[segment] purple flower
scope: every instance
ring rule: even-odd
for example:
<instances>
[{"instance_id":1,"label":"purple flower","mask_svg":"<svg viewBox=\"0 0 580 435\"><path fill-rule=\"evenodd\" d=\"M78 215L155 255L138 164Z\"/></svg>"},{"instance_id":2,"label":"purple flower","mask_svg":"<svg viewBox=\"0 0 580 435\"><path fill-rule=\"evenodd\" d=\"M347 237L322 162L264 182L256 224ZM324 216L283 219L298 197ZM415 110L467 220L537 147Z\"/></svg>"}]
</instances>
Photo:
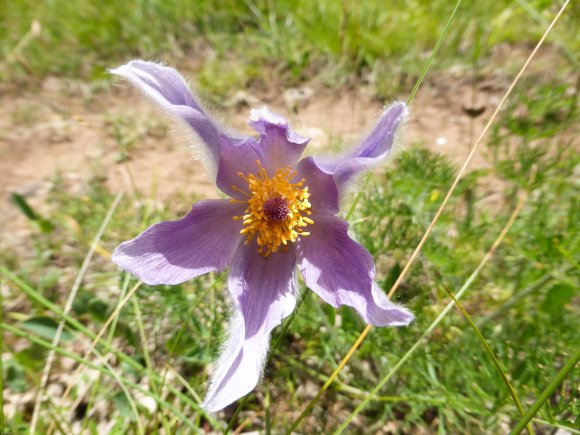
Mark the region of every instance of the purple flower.
<instances>
[{"instance_id":1,"label":"purple flower","mask_svg":"<svg viewBox=\"0 0 580 435\"><path fill-rule=\"evenodd\" d=\"M134 61L111 71L129 80L169 114L194 130L201 139L210 164L215 169L216 186L232 199L202 200L181 220L157 223L135 238L118 246L113 255L113 262L148 284L178 284L211 271L222 271L230 266L228 285L234 305L228 338L213 373L204 405L208 411L220 410L252 390L258 383L268 351L271 331L294 310L297 300L297 267L309 288L334 307L345 305L353 307L367 323L379 326L407 325L414 317L408 310L391 302L376 283L374 262L367 250L348 235L348 222L338 216L340 202L359 175L383 161L391 152L397 129L407 116L406 104L396 103L387 108L374 129L362 143L351 152L339 157L307 157L299 160L309 140L295 133L284 118L264 109L252 111L250 124L259 135L248 137L232 134L211 117L191 94L184 80L175 69L143 61Z\"/></svg>"}]
</instances>

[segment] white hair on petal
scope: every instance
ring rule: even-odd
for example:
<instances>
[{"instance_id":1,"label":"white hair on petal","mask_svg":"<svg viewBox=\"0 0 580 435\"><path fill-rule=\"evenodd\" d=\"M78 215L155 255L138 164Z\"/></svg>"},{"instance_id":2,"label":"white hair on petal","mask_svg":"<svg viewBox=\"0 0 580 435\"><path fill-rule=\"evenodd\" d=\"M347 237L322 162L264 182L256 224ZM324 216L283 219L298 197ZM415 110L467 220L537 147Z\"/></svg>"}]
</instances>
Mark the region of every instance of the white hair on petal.
<instances>
[{"instance_id":1,"label":"white hair on petal","mask_svg":"<svg viewBox=\"0 0 580 435\"><path fill-rule=\"evenodd\" d=\"M365 188L364 182L368 173L375 170L378 165L385 165L389 166L405 147L405 143L404 139L409 115L409 110L406 104L400 116L401 120L396 127L393 137L393 141L389 151L368 170L354 177L353 180L343 186L343 190L340 195L340 210L348 210L352 201L357 193ZM392 102L384 106L379 115L379 121L386 114L388 109L397 102ZM371 128L368 134L374 130Z\"/></svg>"}]
</instances>

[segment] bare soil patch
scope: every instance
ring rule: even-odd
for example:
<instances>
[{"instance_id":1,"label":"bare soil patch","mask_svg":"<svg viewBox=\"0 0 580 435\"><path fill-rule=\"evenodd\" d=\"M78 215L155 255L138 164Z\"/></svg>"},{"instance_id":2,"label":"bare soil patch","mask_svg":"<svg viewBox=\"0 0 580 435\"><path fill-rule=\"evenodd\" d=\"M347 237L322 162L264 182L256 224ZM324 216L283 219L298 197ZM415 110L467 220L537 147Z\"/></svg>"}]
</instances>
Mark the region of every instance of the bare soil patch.
<instances>
[{"instance_id":1,"label":"bare soil patch","mask_svg":"<svg viewBox=\"0 0 580 435\"><path fill-rule=\"evenodd\" d=\"M85 83L49 77L38 90L20 93L10 90L0 95L0 205L4 211L0 217L0 224L10 244L16 243L15 235L24 235L30 230L20 212L10 202L10 192L17 192L25 196L36 209L42 211L47 207L45 198L56 176L60 177L71 192L81 193L84 185L90 177L103 177L113 191L123 188L130 192L138 189L142 194L163 201L178 192L187 197L213 197L219 194L203 167L188 147L195 145L196 138L176 130L174 123L128 85L117 85L97 92ZM504 84L490 81L472 85L470 81L447 74L423 86L412 105L405 136L407 146L418 143L449 156L457 164L461 163L497 102ZM372 127L380 115L382 104L374 98L370 87L359 87L339 93L320 88L306 86L306 91L300 89L266 95L251 95L252 107L266 106L287 117L296 131L312 138L310 152L327 149L338 142L353 145ZM251 133L247 121L251 107L242 101L223 111L221 118L224 122L243 132ZM293 94L310 96L301 100L291 101L286 97ZM473 108L484 111L481 116L473 117L468 112ZM477 157L473 165L485 167L485 159Z\"/></svg>"}]
</instances>

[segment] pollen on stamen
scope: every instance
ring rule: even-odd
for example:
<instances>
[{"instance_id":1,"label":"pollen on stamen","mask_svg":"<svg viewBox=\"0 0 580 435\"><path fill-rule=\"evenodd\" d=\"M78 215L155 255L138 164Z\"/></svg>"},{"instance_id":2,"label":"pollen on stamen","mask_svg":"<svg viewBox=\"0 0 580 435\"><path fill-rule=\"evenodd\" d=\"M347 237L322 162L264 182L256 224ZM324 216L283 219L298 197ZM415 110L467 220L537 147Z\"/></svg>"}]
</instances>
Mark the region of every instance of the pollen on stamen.
<instances>
[{"instance_id":1,"label":"pollen on stamen","mask_svg":"<svg viewBox=\"0 0 580 435\"><path fill-rule=\"evenodd\" d=\"M258 247L258 252L265 257L281 249L285 252L288 248L288 242L296 242L300 236L306 236L311 233L301 230L308 225L314 224L313 220L309 218L311 205L308 199L310 194L303 178L294 184L290 181L297 173L292 167L280 168L271 178L265 169L258 160L256 174L248 174L238 173L239 177L247 183L247 190L235 186L231 189L249 196L247 201L235 200L235 202L243 202L248 204L243 216L235 216L234 220L242 220L243 227L240 233L246 235L246 244L249 244L255 237Z\"/></svg>"}]
</instances>

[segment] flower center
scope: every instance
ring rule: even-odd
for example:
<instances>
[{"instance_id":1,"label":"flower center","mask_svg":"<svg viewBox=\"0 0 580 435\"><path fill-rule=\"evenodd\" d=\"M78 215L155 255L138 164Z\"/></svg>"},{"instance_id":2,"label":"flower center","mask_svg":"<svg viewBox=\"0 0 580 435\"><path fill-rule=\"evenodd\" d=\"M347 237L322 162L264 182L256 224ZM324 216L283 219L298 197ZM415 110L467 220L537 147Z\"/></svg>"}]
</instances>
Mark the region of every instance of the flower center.
<instances>
[{"instance_id":1,"label":"flower center","mask_svg":"<svg viewBox=\"0 0 580 435\"><path fill-rule=\"evenodd\" d=\"M268 221L279 222L283 222L287 218L290 211L288 207L288 202L284 197L278 196L271 199L265 200L263 207L263 211Z\"/></svg>"},{"instance_id":2,"label":"flower center","mask_svg":"<svg viewBox=\"0 0 580 435\"><path fill-rule=\"evenodd\" d=\"M296 171L290 166L277 170L273 176L269 177L265 168L257 161L258 170L256 174L237 173L248 184L245 190L233 185L233 189L249 197L247 201L233 200L230 201L248 204L243 216L235 216L234 220L242 220L244 228L239 233L247 235L246 244L250 243L255 237L258 245L258 252L266 257L279 249L282 244L287 250L287 243L296 241L299 236L306 236L311 234L302 230L306 225L315 223L309 218L311 205L308 200L310 195L304 179L292 184L290 180L296 175Z\"/></svg>"}]
</instances>

